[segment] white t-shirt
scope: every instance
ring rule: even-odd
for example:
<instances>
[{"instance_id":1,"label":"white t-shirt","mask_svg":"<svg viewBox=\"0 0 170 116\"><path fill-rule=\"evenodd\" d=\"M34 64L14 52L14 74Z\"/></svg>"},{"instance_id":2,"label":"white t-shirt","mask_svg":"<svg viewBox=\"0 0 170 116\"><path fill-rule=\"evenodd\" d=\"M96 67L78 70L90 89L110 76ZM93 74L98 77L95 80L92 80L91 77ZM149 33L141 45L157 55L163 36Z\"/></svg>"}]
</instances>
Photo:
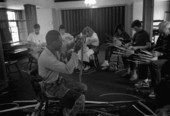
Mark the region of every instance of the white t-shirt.
<instances>
[{"instance_id":1,"label":"white t-shirt","mask_svg":"<svg viewBox=\"0 0 170 116\"><path fill-rule=\"evenodd\" d=\"M31 33L30 33L27 39L28 43L29 41L30 43L29 47L31 51L30 50L30 54L35 58L38 59L40 53L42 52L43 48L44 46L45 48L45 42L46 44L44 36L42 34L38 34L38 35L33 32Z\"/></svg>"},{"instance_id":2,"label":"white t-shirt","mask_svg":"<svg viewBox=\"0 0 170 116\"><path fill-rule=\"evenodd\" d=\"M86 40L87 45L90 45L99 46L99 40L97 34L94 32L91 37L87 37ZM97 40L94 42L89 42L93 40Z\"/></svg>"},{"instance_id":3,"label":"white t-shirt","mask_svg":"<svg viewBox=\"0 0 170 116\"><path fill-rule=\"evenodd\" d=\"M27 39L27 41L31 42L37 45L38 46L44 43L46 43L45 40L44 36L40 33L38 35L33 32L31 33L30 33Z\"/></svg>"}]
</instances>

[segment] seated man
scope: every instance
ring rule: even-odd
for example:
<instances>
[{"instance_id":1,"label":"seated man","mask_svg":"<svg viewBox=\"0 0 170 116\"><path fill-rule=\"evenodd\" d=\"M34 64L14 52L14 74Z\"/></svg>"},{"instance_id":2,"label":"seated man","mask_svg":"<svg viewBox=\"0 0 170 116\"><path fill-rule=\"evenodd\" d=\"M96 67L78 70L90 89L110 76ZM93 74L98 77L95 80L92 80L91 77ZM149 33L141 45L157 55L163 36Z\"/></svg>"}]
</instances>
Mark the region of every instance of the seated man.
<instances>
[{"instance_id":1,"label":"seated man","mask_svg":"<svg viewBox=\"0 0 170 116\"><path fill-rule=\"evenodd\" d=\"M38 59L39 56L43 49L45 45L45 40L44 36L40 33L40 25L38 24L36 24L32 27L34 28L34 32L30 33L27 39L27 42L29 43L27 43L30 50L31 50L30 53L31 54L33 58Z\"/></svg>"},{"instance_id":2,"label":"seated man","mask_svg":"<svg viewBox=\"0 0 170 116\"><path fill-rule=\"evenodd\" d=\"M80 35L80 37L83 36L85 37L84 43L83 56L83 61L86 62L87 66L86 64L85 70L88 70L89 69L91 64L88 62L90 62L90 58L92 58L91 56L96 53L97 53L99 48L98 49L99 45L99 40L97 35L94 31L94 30L89 27L85 27ZM81 51L79 51L79 58L81 61Z\"/></svg>"},{"instance_id":3,"label":"seated man","mask_svg":"<svg viewBox=\"0 0 170 116\"><path fill-rule=\"evenodd\" d=\"M134 50L135 53L136 51L141 49L142 50L146 50L150 48L151 46L150 38L148 33L144 30L142 29L142 25L140 21L139 20L135 20L135 22L134 20L131 26L135 31L136 32L133 37L132 41L132 45L129 47L128 48L128 49L133 50ZM129 57L123 57L124 64L127 66L128 70L127 74L128 73L129 74L130 72L130 80L132 81L138 79L137 70L137 63L133 61L128 61L126 60L131 59L132 56L133 58L133 53L131 56L129 53Z\"/></svg>"},{"instance_id":4,"label":"seated man","mask_svg":"<svg viewBox=\"0 0 170 116\"><path fill-rule=\"evenodd\" d=\"M115 51L115 47L113 46L119 46L117 47L122 46L127 44L132 41L131 40L131 39L129 35L125 32L124 27L124 26L120 24L120 25L117 26L115 31L113 39L113 43L112 43L106 48L105 53L105 58L103 64L101 65L102 67L102 69L106 69L109 65L109 60L113 51L114 49Z\"/></svg>"},{"instance_id":5,"label":"seated man","mask_svg":"<svg viewBox=\"0 0 170 116\"><path fill-rule=\"evenodd\" d=\"M162 31L161 31L163 35L162 42L163 40L162 48L161 52L159 48L159 51L156 51L156 48L155 51L153 52L155 56L156 57L152 59L153 61L149 63L149 67L151 75L151 88L154 89L155 89L158 84L160 83L161 79L161 69L164 64L170 59L170 22L166 21L162 23ZM152 91L150 95L150 97L154 96L154 91ZM169 68L168 66L167 68Z\"/></svg>"},{"instance_id":6,"label":"seated man","mask_svg":"<svg viewBox=\"0 0 170 116\"><path fill-rule=\"evenodd\" d=\"M41 84L45 90L46 94L49 96L56 97L62 99L63 103L62 104L64 108L63 111L67 114L63 114L67 116L71 115L75 116L78 112L82 108L85 101L85 97L82 93L87 90L87 86L81 83L75 81L70 78L65 78L61 76L61 73L67 74L71 74L76 66L78 65L78 56L77 54L80 49L82 45L82 43L80 40L75 46L72 55L70 59L66 64L60 61L60 53L62 46L62 40L61 36L59 32L55 30L50 30L46 35L46 39L47 45L44 50L41 54L38 60L38 71L39 75L43 78L43 82L42 80ZM64 79L65 81L62 80Z\"/></svg>"}]
</instances>

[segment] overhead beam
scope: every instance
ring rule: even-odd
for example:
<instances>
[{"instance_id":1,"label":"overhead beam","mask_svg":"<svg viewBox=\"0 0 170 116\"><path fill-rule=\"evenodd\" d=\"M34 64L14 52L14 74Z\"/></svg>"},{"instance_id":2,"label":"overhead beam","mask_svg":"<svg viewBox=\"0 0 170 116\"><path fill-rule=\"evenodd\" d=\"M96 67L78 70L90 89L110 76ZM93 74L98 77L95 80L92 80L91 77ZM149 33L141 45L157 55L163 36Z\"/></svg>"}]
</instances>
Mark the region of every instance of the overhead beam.
<instances>
[{"instance_id":1,"label":"overhead beam","mask_svg":"<svg viewBox=\"0 0 170 116\"><path fill-rule=\"evenodd\" d=\"M80 1L85 1L83 0L54 0L54 2L67 2Z\"/></svg>"}]
</instances>

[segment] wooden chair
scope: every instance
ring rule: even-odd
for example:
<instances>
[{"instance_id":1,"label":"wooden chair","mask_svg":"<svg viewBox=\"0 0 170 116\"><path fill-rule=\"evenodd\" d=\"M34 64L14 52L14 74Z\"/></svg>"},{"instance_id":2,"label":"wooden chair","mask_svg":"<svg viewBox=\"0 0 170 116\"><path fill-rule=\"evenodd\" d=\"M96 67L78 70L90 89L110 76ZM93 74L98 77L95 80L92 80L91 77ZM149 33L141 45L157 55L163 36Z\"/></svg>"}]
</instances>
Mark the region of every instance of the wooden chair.
<instances>
[{"instance_id":1,"label":"wooden chair","mask_svg":"<svg viewBox=\"0 0 170 116\"><path fill-rule=\"evenodd\" d=\"M13 73L18 73L22 79L22 75L20 70L18 64L17 65L18 61L17 60L14 60L14 61L5 61L6 70L7 74L10 77L11 74L13 74ZM12 66L14 66L15 67L15 69L12 69ZM15 70L14 72L13 70ZM11 69L12 69L12 70Z\"/></svg>"},{"instance_id":2,"label":"wooden chair","mask_svg":"<svg viewBox=\"0 0 170 116\"><path fill-rule=\"evenodd\" d=\"M40 104L38 108L36 114L37 112L40 116L43 111L45 116L48 115L49 105L51 102L55 102L59 104L59 99L58 99L55 97L50 97L45 94L44 90L41 85L40 82L42 81L42 77L38 75L38 68L35 68L31 70L29 74L33 88L36 94L38 101L39 103L40 101ZM58 110L60 110L60 108L58 105Z\"/></svg>"}]
</instances>

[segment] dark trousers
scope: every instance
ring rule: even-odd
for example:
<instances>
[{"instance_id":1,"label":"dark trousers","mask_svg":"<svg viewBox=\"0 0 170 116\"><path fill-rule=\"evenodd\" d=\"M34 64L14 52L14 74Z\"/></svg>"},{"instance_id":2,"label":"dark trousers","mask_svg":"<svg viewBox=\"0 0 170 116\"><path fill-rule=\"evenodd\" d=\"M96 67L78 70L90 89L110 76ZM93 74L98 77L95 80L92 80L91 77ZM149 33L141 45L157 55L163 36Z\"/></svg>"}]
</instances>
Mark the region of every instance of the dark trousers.
<instances>
[{"instance_id":1,"label":"dark trousers","mask_svg":"<svg viewBox=\"0 0 170 116\"><path fill-rule=\"evenodd\" d=\"M109 61L112 53L115 49L116 48L112 46L108 46L105 51L105 60Z\"/></svg>"},{"instance_id":2,"label":"dark trousers","mask_svg":"<svg viewBox=\"0 0 170 116\"><path fill-rule=\"evenodd\" d=\"M151 78L151 87L155 88L157 84L158 85L160 83L161 79L161 71L162 67L167 61L167 59L161 59L159 60L150 62L148 65L149 67Z\"/></svg>"},{"instance_id":3,"label":"dark trousers","mask_svg":"<svg viewBox=\"0 0 170 116\"><path fill-rule=\"evenodd\" d=\"M89 48L90 50L91 48L94 52L94 54L97 54L99 51L99 46L87 45Z\"/></svg>"}]
</instances>

